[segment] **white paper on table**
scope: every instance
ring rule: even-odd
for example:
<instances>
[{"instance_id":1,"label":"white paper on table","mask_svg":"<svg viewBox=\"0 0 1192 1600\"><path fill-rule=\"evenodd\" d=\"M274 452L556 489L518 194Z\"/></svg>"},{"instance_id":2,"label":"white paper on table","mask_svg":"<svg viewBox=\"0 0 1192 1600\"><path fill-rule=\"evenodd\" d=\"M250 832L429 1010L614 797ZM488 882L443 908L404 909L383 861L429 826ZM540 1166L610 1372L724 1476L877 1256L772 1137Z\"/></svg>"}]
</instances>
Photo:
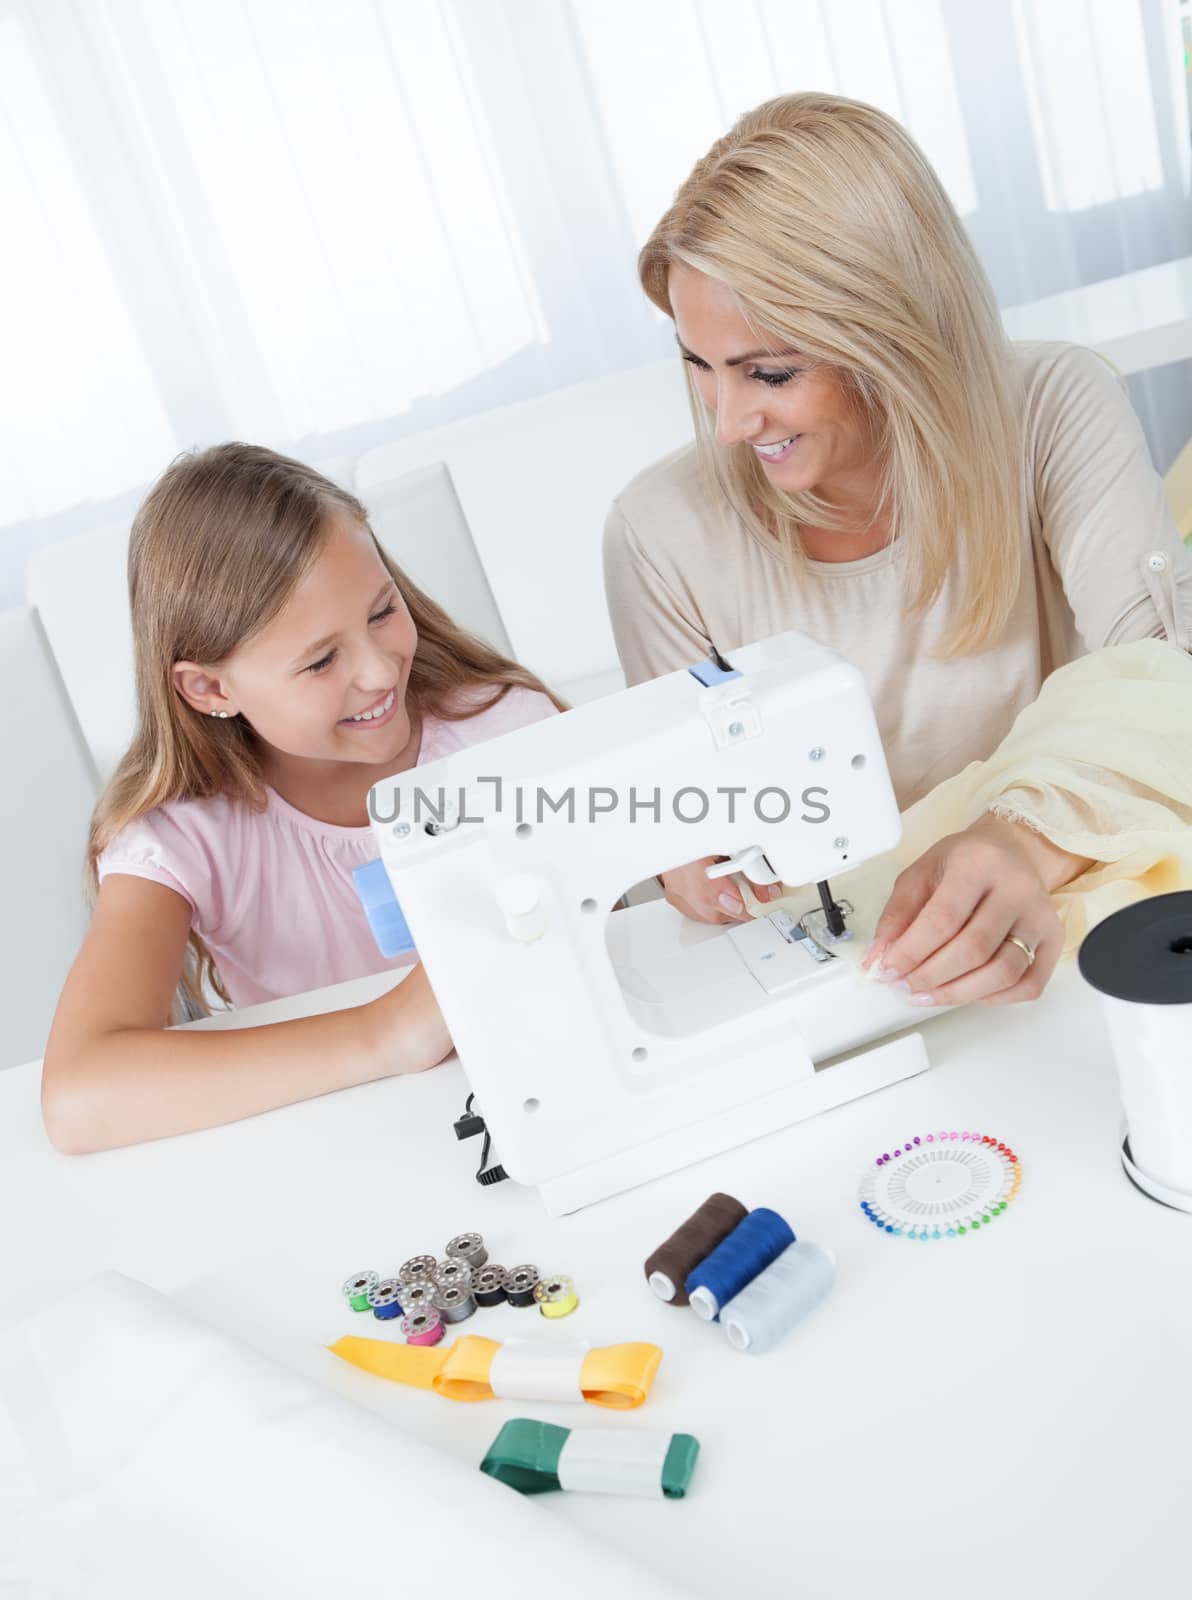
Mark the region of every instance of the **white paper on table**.
<instances>
[{"instance_id":1,"label":"white paper on table","mask_svg":"<svg viewBox=\"0 0 1192 1600\"><path fill-rule=\"evenodd\" d=\"M635 1600L678 1600L674 1586L458 1460L404 1435L382 1419L273 1365L262 1356L190 1317L149 1287L115 1273L104 1273L0 1335L0 1594L26 1600L260 1600L267 1596L312 1600L384 1586L391 1566L403 1591L442 1583L446 1552L484 1551L485 1600L523 1599L535 1573L567 1571L569 1600L606 1600L610 1591L632 1594Z\"/></svg>"}]
</instances>

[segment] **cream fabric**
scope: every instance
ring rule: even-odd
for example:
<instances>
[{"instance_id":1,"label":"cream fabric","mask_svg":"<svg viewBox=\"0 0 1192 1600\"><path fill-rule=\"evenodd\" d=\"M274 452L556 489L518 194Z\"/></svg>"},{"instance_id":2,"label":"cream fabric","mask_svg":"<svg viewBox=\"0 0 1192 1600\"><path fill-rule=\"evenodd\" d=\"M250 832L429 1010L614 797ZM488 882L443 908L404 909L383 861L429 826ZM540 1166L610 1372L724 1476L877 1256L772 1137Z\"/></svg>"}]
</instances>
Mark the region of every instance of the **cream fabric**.
<instances>
[{"instance_id":1,"label":"cream fabric","mask_svg":"<svg viewBox=\"0 0 1192 1600\"><path fill-rule=\"evenodd\" d=\"M1061 847L1097 864L1052 897L1065 927L1067 949L1075 948L1091 926L1119 907L1146 896L1192 887L1192 657L1165 641L1142 641L1093 653L1055 672L991 756L942 783L903 815L903 837L896 851L833 883L838 893L879 906L895 876L941 837L964 828L990 809L1023 821Z\"/></svg>"}]
</instances>

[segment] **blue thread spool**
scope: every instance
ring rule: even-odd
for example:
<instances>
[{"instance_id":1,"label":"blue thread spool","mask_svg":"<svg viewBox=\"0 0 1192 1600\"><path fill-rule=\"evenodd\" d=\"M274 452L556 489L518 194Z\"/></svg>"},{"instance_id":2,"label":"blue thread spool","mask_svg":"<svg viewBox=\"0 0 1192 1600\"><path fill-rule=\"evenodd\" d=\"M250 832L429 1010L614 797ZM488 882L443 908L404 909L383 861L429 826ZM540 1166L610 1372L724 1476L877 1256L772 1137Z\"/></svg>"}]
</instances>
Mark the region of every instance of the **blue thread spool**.
<instances>
[{"instance_id":1,"label":"blue thread spool","mask_svg":"<svg viewBox=\"0 0 1192 1600\"><path fill-rule=\"evenodd\" d=\"M390 1320L401 1316L403 1309L398 1300L403 1287L398 1279L387 1279L381 1281L368 1291L367 1299L369 1308L373 1311L374 1317L379 1320Z\"/></svg>"},{"instance_id":2,"label":"blue thread spool","mask_svg":"<svg viewBox=\"0 0 1192 1600\"><path fill-rule=\"evenodd\" d=\"M783 1217L767 1207L754 1210L687 1276L686 1285L690 1306L705 1320L717 1320L721 1309L795 1241L795 1234Z\"/></svg>"}]
</instances>

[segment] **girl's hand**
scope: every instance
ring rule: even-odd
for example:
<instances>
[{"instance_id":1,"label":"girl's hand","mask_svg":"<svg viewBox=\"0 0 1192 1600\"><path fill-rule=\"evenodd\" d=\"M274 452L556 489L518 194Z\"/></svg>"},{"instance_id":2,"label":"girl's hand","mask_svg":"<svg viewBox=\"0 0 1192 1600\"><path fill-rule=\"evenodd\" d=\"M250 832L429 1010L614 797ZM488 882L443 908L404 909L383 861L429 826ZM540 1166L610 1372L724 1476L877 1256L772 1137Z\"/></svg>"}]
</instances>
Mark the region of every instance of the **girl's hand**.
<instances>
[{"instance_id":1,"label":"girl's hand","mask_svg":"<svg viewBox=\"0 0 1192 1600\"><path fill-rule=\"evenodd\" d=\"M368 1017L370 1049L388 1075L422 1072L438 1064L452 1051L453 1045L423 966L420 962L395 986L363 1008Z\"/></svg>"},{"instance_id":2,"label":"girl's hand","mask_svg":"<svg viewBox=\"0 0 1192 1600\"><path fill-rule=\"evenodd\" d=\"M862 964L866 969L878 962L878 980L906 985L913 1003L924 1005L1000 1004L1038 998L1050 978L1063 948L1063 928L1050 900L1050 892L1080 874L1091 863L1062 851L1024 825L988 814L966 830L941 840L899 875Z\"/></svg>"},{"instance_id":3,"label":"girl's hand","mask_svg":"<svg viewBox=\"0 0 1192 1600\"><path fill-rule=\"evenodd\" d=\"M707 879L705 868L729 858L722 856L710 856L660 875L658 880L669 904L687 918L699 922L715 924L732 924L749 921L751 917L738 890L729 878ZM783 885L755 885L750 883L754 898L763 903L780 898L783 892Z\"/></svg>"}]
</instances>

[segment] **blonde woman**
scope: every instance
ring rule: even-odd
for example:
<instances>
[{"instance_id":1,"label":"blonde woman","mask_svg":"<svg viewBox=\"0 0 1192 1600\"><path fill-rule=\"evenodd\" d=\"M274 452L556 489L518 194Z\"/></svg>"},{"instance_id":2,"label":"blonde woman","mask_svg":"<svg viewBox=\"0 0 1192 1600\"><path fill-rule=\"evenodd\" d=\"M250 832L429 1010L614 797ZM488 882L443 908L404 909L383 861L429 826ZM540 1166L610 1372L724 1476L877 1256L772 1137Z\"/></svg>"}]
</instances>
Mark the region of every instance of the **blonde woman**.
<instances>
[{"instance_id":1,"label":"blonde woman","mask_svg":"<svg viewBox=\"0 0 1192 1600\"><path fill-rule=\"evenodd\" d=\"M365 804L376 780L553 714L559 705L535 678L464 632L398 569L376 542L359 501L311 469L263 448L234 444L179 459L160 479L135 517L128 558L138 706L137 735L98 805L91 831L88 868L97 896L92 926L64 987L45 1055L42 1098L46 1127L58 1148L75 1153L197 1129L364 1081L436 1065L452 1047L421 967L375 1002L321 1016L242 1030L163 1033L180 979L201 999L206 982L233 1004L250 1004L398 966L412 957L384 958L372 938L350 874L377 854Z\"/></svg>"},{"instance_id":2,"label":"blonde woman","mask_svg":"<svg viewBox=\"0 0 1192 1600\"><path fill-rule=\"evenodd\" d=\"M695 415L697 443L642 472L616 500L606 531L606 583L614 630L627 679L633 683L788 628L824 641L861 668L873 698L899 803L904 809L972 762L989 757L1050 674L1085 650L1156 637L1186 648L1192 635L1192 565L1178 538L1137 422L1112 369L1090 351L1058 344L1012 347L1004 336L990 287L943 187L907 133L878 109L836 97L803 93L774 100L749 113L699 161L642 250L638 268L647 296L673 320ZM971 825L937 843L899 877L866 961L922 1005L1029 999L1043 990L1064 940L1051 896L1093 864L1051 842L1024 796L1008 792ZM740 896L695 863L662 877L670 903L699 920L729 923L746 915Z\"/></svg>"}]
</instances>

